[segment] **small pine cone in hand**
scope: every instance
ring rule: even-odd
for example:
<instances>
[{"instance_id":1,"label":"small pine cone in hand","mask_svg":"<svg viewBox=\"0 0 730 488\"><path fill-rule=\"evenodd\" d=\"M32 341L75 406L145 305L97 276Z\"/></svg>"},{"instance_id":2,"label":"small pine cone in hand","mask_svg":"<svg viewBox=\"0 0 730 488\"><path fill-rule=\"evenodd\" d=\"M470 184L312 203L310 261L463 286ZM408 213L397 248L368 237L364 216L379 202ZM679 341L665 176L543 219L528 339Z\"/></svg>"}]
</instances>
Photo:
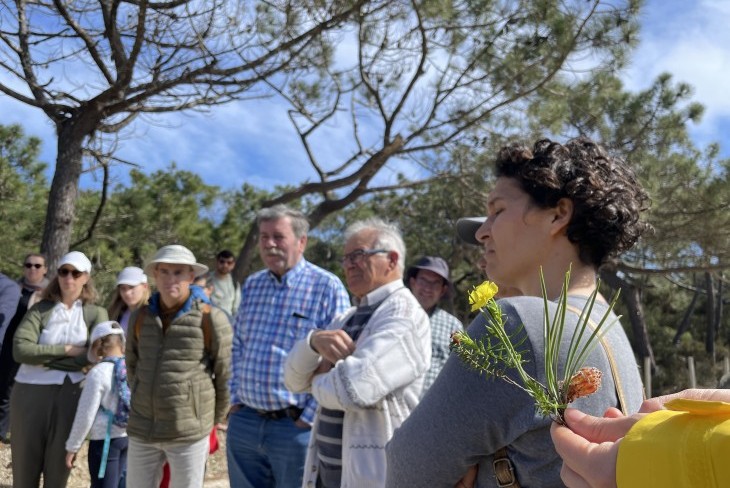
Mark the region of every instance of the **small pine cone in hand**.
<instances>
[{"instance_id":1,"label":"small pine cone in hand","mask_svg":"<svg viewBox=\"0 0 730 488\"><path fill-rule=\"evenodd\" d=\"M572 377L568 385L567 399L567 403L571 403L578 398L590 395L596 392L601 387L602 372L598 369L594 367L584 367L577 371Z\"/></svg>"}]
</instances>

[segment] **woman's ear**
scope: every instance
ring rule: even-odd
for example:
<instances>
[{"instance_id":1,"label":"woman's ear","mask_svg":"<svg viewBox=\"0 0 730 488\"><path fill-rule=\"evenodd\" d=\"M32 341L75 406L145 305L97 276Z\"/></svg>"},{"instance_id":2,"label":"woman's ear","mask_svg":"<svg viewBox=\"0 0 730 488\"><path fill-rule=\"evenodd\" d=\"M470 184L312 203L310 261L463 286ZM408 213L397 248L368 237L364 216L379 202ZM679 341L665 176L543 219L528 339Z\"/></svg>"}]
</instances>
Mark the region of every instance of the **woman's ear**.
<instances>
[{"instance_id":1,"label":"woman's ear","mask_svg":"<svg viewBox=\"0 0 730 488\"><path fill-rule=\"evenodd\" d=\"M551 234L556 235L566 232L565 231L572 218L574 208L572 200L565 198L561 198L558 202L554 209Z\"/></svg>"}]
</instances>

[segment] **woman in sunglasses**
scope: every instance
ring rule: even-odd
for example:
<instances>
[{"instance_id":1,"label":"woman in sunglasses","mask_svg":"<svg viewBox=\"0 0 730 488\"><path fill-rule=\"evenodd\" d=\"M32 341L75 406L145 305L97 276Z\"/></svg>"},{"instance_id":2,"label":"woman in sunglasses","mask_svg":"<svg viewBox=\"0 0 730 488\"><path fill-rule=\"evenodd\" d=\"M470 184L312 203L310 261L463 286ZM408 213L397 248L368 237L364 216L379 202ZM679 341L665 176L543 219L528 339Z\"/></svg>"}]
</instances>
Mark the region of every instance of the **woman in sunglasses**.
<instances>
[{"instance_id":1,"label":"woman in sunglasses","mask_svg":"<svg viewBox=\"0 0 730 488\"><path fill-rule=\"evenodd\" d=\"M41 291L48 285L46 262L45 255L38 253L30 253L25 256L23 267L23 276L18 282L20 289L21 296L13 315L7 326L0 351L0 442L9 443L9 406L10 396L19 364L14 360L12 350L15 333L27 310L40 300Z\"/></svg>"},{"instance_id":2,"label":"woman in sunglasses","mask_svg":"<svg viewBox=\"0 0 730 488\"><path fill-rule=\"evenodd\" d=\"M45 486L65 487L70 473L65 463L65 441L70 432L81 390L81 381L85 378L84 368L88 365L87 352L89 332L97 323L108 320L107 310L93 304L97 296L90 277L91 263L83 253L74 250L61 257L57 273L41 295L41 301L29 309L14 337L13 352L15 359L21 364L11 396L11 446L14 488L33 488L38 486L42 473Z\"/></svg>"}]
</instances>

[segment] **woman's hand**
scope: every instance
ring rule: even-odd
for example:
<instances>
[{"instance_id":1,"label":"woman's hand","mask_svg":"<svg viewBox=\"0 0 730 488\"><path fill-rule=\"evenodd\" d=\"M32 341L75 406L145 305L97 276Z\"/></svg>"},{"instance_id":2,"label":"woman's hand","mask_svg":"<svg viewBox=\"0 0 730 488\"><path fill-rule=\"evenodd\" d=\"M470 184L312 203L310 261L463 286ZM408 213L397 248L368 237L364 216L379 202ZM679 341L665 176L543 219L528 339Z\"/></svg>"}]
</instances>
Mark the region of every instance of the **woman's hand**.
<instances>
[{"instance_id":1,"label":"woman's hand","mask_svg":"<svg viewBox=\"0 0 730 488\"><path fill-rule=\"evenodd\" d=\"M676 399L684 399L708 401L717 401L730 403L730 390L726 389L688 389L680 392L645 400L640 408L640 412L648 413L663 409L663 405L667 402Z\"/></svg>"},{"instance_id":2,"label":"woman's hand","mask_svg":"<svg viewBox=\"0 0 730 488\"><path fill-rule=\"evenodd\" d=\"M478 473L478 465L472 465L462 479L460 479L455 486L455 488L472 488L475 486Z\"/></svg>"},{"instance_id":3,"label":"woman's hand","mask_svg":"<svg viewBox=\"0 0 730 488\"><path fill-rule=\"evenodd\" d=\"M570 488L616 488L616 467L618 451L621 439L644 414L636 414L628 417L612 415L602 418L586 415L578 410L569 408L565 413L567 427L552 423L551 434L556 450L563 460L561 475L563 482Z\"/></svg>"},{"instance_id":4,"label":"woman's hand","mask_svg":"<svg viewBox=\"0 0 730 488\"><path fill-rule=\"evenodd\" d=\"M66 344L65 347L65 352L66 356L73 357L75 357L86 353L87 349L86 347L82 346L78 346L70 344Z\"/></svg>"}]
</instances>

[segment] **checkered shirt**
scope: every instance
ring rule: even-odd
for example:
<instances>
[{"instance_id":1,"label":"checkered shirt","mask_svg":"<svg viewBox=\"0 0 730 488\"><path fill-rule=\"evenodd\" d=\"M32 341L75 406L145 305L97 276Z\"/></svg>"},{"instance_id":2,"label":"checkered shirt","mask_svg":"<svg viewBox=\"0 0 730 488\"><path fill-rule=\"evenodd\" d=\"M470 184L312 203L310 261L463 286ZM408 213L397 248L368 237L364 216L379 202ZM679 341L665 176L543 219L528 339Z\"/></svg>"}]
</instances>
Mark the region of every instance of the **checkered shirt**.
<instances>
[{"instance_id":1,"label":"checkered shirt","mask_svg":"<svg viewBox=\"0 0 730 488\"><path fill-rule=\"evenodd\" d=\"M232 404L244 404L253 408L270 411L295 406L304 409L300 419L311 424L317 404L310 394L294 394L288 391L284 384L284 367L289 351L297 341L306 337L309 331L315 328L324 329L338 315L350 308L350 299L341 281L333 274L302 259L279 280L269 270L262 270L250 276L245 282L242 289L242 300L235 319L232 355L232 372L230 384Z\"/></svg>"},{"instance_id":2,"label":"checkered shirt","mask_svg":"<svg viewBox=\"0 0 730 488\"><path fill-rule=\"evenodd\" d=\"M432 339L432 348L431 365L424 377L422 396L435 380L448 358L450 351L449 347L452 333L463 330L463 326L456 317L442 309L437 307L430 316L430 320Z\"/></svg>"}]
</instances>

